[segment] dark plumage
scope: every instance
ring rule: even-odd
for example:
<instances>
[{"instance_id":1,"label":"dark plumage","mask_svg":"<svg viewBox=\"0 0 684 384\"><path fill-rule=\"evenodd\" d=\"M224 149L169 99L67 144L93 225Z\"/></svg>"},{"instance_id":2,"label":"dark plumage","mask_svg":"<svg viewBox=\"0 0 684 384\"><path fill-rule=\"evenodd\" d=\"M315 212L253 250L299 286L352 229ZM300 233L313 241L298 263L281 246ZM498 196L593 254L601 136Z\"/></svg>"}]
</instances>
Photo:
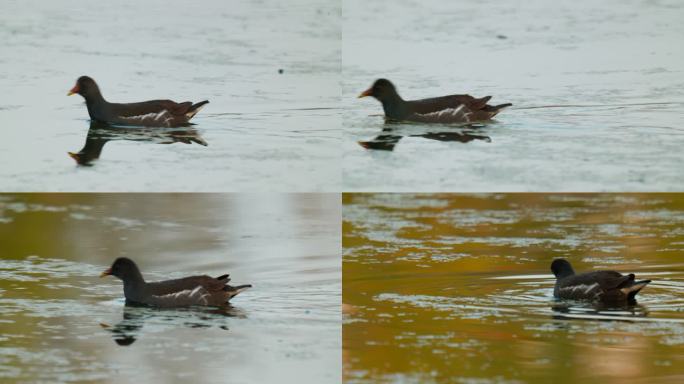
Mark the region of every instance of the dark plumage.
<instances>
[{"instance_id":1,"label":"dark plumage","mask_svg":"<svg viewBox=\"0 0 684 384\"><path fill-rule=\"evenodd\" d=\"M110 103L104 99L96 82L88 76L81 76L77 81L74 87L69 91L68 95L79 94L85 98L88 111L91 120L113 124L161 127L176 127L190 124L189 120L208 102L207 100L196 103L188 102L177 103L170 100L156 100L134 103Z\"/></svg>"},{"instance_id":2,"label":"dark plumage","mask_svg":"<svg viewBox=\"0 0 684 384\"><path fill-rule=\"evenodd\" d=\"M158 307L179 307L196 305L201 306L222 306L227 304L230 299L251 286L249 285L231 286L227 284L230 280L227 274L214 278L205 275L155 282L145 282L142 275L137 266L131 259L121 257L115 260L111 267L102 273L101 277L110 275L115 276L122 280L124 284L124 294L127 302L142 304Z\"/></svg>"},{"instance_id":3,"label":"dark plumage","mask_svg":"<svg viewBox=\"0 0 684 384\"><path fill-rule=\"evenodd\" d=\"M403 100L392 83L385 79L377 79L371 87L359 95L359 98L363 97L372 96L382 103L386 119L429 123L465 123L488 120L492 118L504 108L513 105L509 103L495 106L486 104L492 97L475 98L469 95L454 95L410 101Z\"/></svg>"},{"instance_id":4,"label":"dark plumage","mask_svg":"<svg viewBox=\"0 0 684 384\"><path fill-rule=\"evenodd\" d=\"M635 274L623 275L615 271L596 271L576 274L568 261L564 259L555 259L551 265L551 269L557 280L554 289L554 297L564 299L584 300L597 301L607 304L622 304L627 303L632 304L636 303L635 296L641 289L651 282L650 280L635 281Z\"/></svg>"}]
</instances>

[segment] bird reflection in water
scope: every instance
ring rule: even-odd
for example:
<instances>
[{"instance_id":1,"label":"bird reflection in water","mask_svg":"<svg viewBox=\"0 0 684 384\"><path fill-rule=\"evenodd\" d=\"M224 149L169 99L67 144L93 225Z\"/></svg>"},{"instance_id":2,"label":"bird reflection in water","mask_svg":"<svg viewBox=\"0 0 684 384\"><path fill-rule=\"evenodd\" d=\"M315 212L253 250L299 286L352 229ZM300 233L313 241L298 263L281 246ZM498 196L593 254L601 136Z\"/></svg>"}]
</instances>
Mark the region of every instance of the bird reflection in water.
<instances>
[{"instance_id":1,"label":"bird reflection in water","mask_svg":"<svg viewBox=\"0 0 684 384\"><path fill-rule=\"evenodd\" d=\"M152 321L157 325L164 323L170 326L182 326L190 328L209 328L216 327L225 330L229 330L224 320L231 317L246 318L246 313L230 305L222 307L196 307L173 309L161 309L127 303L124 307L122 321L114 325L101 323L102 328L110 332L115 343L121 346L128 346L134 343L141 334L142 327L146 321Z\"/></svg>"},{"instance_id":2,"label":"bird reflection in water","mask_svg":"<svg viewBox=\"0 0 684 384\"><path fill-rule=\"evenodd\" d=\"M84 147L78 152L68 152L69 156L73 158L79 165L90 166L95 160L99 159L104 146L107 142L115 140L123 140L143 142L148 142L158 144L172 144L178 142L188 144L196 143L204 146L208 145L196 129L189 127L163 128L153 127L138 127L132 128L116 127L102 122L91 121Z\"/></svg>"},{"instance_id":3,"label":"bird reflection in water","mask_svg":"<svg viewBox=\"0 0 684 384\"><path fill-rule=\"evenodd\" d=\"M598 302L584 302L576 301L560 300L553 303L551 308L552 312L552 318L559 320L569 320L574 319L600 321L632 321L636 318L643 318L648 316L649 312L648 308L641 304L633 303L617 306L613 305L611 306Z\"/></svg>"},{"instance_id":4,"label":"bird reflection in water","mask_svg":"<svg viewBox=\"0 0 684 384\"><path fill-rule=\"evenodd\" d=\"M367 141L359 141L360 145L367 149L392 151L401 139L405 137L419 137L427 139L448 142L454 142L467 143L476 140L481 140L487 142L491 142L491 138L478 132L476 127L454 129L447 131L443 130L437 131L432 131L417 133L412 133L400 135L394 129L390 127L383 128L383 132L389 132L377 136L371 140Z\"/></svg>"}]
</instances>

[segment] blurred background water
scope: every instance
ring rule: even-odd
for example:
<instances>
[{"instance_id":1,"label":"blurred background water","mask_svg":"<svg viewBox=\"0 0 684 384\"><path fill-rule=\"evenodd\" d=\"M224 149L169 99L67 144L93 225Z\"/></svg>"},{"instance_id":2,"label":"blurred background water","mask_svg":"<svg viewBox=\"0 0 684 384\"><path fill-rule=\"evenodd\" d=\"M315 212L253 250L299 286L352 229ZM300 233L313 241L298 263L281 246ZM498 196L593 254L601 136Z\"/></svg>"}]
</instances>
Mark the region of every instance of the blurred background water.
<instances>
[{"instance_id":1,"label":"blurred background water","mask_svg":"<svg viewBox=\"0 0 684 384\"><path fill-rule=\"evenodd\" d=\"M4 191L229 191L273 190L289 192L340 191L340 32L340 6L338 1L297 0L284 3L270 0L249 1L245 0L183 2L118 0L95 5L80 0L32 1L1 0L0 4L0 87L0 121L3 127L3 138L0 142L0 177ZM65 97L80 75L91 75L99 84L105 98L112 102L132 102L163 98L180 101L211 101L193 120L195 133L204 143L161 145L158 136L169 133L162 129L131 139L129 132L112 136L93 167L78 167L66 152L78 152L84 145L89 129L89 117L81 96Z\"/></svg>"},{"instance_id":2,"label":"blurred background water","mask_svg":"<svg viewBox=\"0 0 684 384\"><path fill-rule=\"evenodd\" d=\"M128 382L167 383L171 382L234 383L276 382L335 383L340 381L341 355L340 295L341 291L339 194L218 195L206 194L0 194L0 382ZM148 282L197 274L219 275L229 273L234 284L253 284L253 288L236 296L228 310L205 309L163 310L125 307L121 280L97 276L120 255L135 259Z\"/></svg>"},{"instance_id":3,"label":"blurred background water","mask_svg":"<svg viewBox=\"0 0 684 384\"><path fill-rule=\"evenodd\" d=\"M684 197L680 194L495 194L489 195L343 194L343 367L345 383L571 383L591 380L606 383L675 383L684 379ZM550 270L551 260L560 257L569 259L577 271L613 269L654 281L639 293L637 306L605 308L586 303L556 301L552 298L555 279Z\"/></svg>"},{"instance_id":4,"label":"blurred background water","mask_svg":"<svg viewBox=\"0 0 684 384\"><path fill-rule=\"evenodd\" d=\"M592 1L588 0L552 2L537 0L521 2L409 0L377 1L348 0L343 3L342 79L343 135L343 183L345 191L460 191L680 191L684 186L682 169L684 134L681 124L684 113L684 23L684 3L673 0ZM404 99L416 99L465 92L477 96L493 95L492 104L511 102L515 106L502 112L493 123L473 129L423 124L384 124L380 102L355 97L380 77L391 79ZM561 105L557 108L531 108Z\"/></svg>"}]
</instances>

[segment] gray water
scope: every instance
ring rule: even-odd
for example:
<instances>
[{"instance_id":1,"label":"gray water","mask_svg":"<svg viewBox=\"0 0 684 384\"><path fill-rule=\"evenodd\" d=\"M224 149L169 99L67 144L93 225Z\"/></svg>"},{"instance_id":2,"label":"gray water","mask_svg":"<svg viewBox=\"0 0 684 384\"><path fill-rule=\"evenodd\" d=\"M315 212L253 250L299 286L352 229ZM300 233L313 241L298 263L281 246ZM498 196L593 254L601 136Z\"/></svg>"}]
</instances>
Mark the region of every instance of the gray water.
<instances>
[{"instance_id":1,"label":"gray water","mask_svg":"<svg viewBox=\"0 0 684 384\"><path fill-rule=\"evenodd\" d=\"M507 2L483 1L376 1L348 0L343 5L343 183L345 191L677 191L684 189L684 175L681 171L684 139L684 45L680 43L684 32L684 3L677 1L543 1ZM355 98L381 76L394 82L401 96L409 100L464 92L477 96L493 95L492 104L511 102L514 106L502 112L492 123L474 128L418 124L383 124L381 103L369 98ZM381 149L365 149L358 142Z\"/></svg>"},{"instance_id":2,"label":"gray water","mask_svg":"<svg viewBox=\"0 0 684 384\"><path fill-rule=\"evenodd\" d=\"M290 382L311 383L339 383L341 363L340 295L341 289L339 195L299 195L123 194L31 194L0 196L0 382L130 382L163 383L177 382L220 383ZM232 308L158 309L125 307L121 280L97 277L118 256L134 258L146 279L152 281L201 274L218 275L229 273L233 284L253 284L251 288L231 300Z\"/></svg>"},{"instance_id":3,"label":"gray water","mask_svg":"<svg viewBox=\"0 0 684 384\"><path fill-rule=\"evenodd\" d=\"M0 2L0 118L4 135L0 143L0 178L4 191L231 191L254 190L285 191L340 191L340 114L339 110L340 16L338 1L297 0L293 1L201 1L189 3L160 1L117 1L94 4L76 0L40 1L4 1ZM132 139L125 133L112 137L92 167L79 167L66 153L79 151L84 145L89 128L89 117L81 96L65 96L80 75L89 75L97 81L106 99L113 102L131 102L162 98L180 101L211 101L193 120L195 132L207 145L174 142L163 129Z\"/></svg>"}]
</instances>

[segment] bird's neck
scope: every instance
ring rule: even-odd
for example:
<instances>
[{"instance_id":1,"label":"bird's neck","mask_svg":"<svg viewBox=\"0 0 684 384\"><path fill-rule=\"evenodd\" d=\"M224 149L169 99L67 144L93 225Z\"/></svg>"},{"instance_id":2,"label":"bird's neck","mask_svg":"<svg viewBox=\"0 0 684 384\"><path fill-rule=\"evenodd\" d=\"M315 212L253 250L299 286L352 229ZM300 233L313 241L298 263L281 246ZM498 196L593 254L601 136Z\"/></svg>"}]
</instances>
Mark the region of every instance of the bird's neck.
<instances>
[{"instance_id":1,"label":"bird's neck","mask_svg":"<svg viewBox=\"0 0 684 384\"><path fill-rule=\"evenodd\" d=\"M129 276L124 282L124 295L128 300L137 301L137 297L141 291L142 293L146 283L143 278L139 271L137 271L133 276Z\"/></svg>"},{"instance_id":2,"label":"bird's neck","mask_svg":"<svg viewBox=\"0 0 684 384\"><path fill-rule=\"evenodd\" d=\"M89 115L92 120L100 121L104 121L102 114L106 106L107 101L103 97L99 91L99 89L95 89L88 94L85 98L88 111Z\"/></svg>"},{"instance_id":3,"label":"bird's neck","mask_svg":"<svg viewBox=\"0 0 684 384\"><path fill-rule=\"evenodd\" d=\"M87 90L87 95L85 96L87 104L88 103L93 102L97 103L98 102L104 102L106 101L102 95L99 89L100 88L96 86Z\"/></svg>"},{"instance_id":4,"label":"bird's neck","mask_svg":"<svg viewBox=\"0 0 684 384\"><path fill-rule=\"evenodd\" d=\"M405 102L398 94L394 94L389 96L382 100L383 109L387 117L399 119L403 118L407 113L406 109Z\"/></svg>"},{"instance_id":5,"label":"bird's neck","mask_svg":"<svg viewBox=\"0 0 684 384\"><path fill-rule=\"evenodd\" d=\"M570 268L564 270L560 272L557 278L563 278L575 275L575 271L570 267Z\"/></svg>"},{"instance_id":6,"label":"bird's neck","mask_svg":"<svg viewBox=\"0 0 684 384\"><path fill-rule=\"evenodd\" d=\"M87 94L84 96L88 110L92 117L94 112L98 107L98 106L103 104L107 102L102 95L98 87L89 90Z\"/></svg>"}]
</instances>

